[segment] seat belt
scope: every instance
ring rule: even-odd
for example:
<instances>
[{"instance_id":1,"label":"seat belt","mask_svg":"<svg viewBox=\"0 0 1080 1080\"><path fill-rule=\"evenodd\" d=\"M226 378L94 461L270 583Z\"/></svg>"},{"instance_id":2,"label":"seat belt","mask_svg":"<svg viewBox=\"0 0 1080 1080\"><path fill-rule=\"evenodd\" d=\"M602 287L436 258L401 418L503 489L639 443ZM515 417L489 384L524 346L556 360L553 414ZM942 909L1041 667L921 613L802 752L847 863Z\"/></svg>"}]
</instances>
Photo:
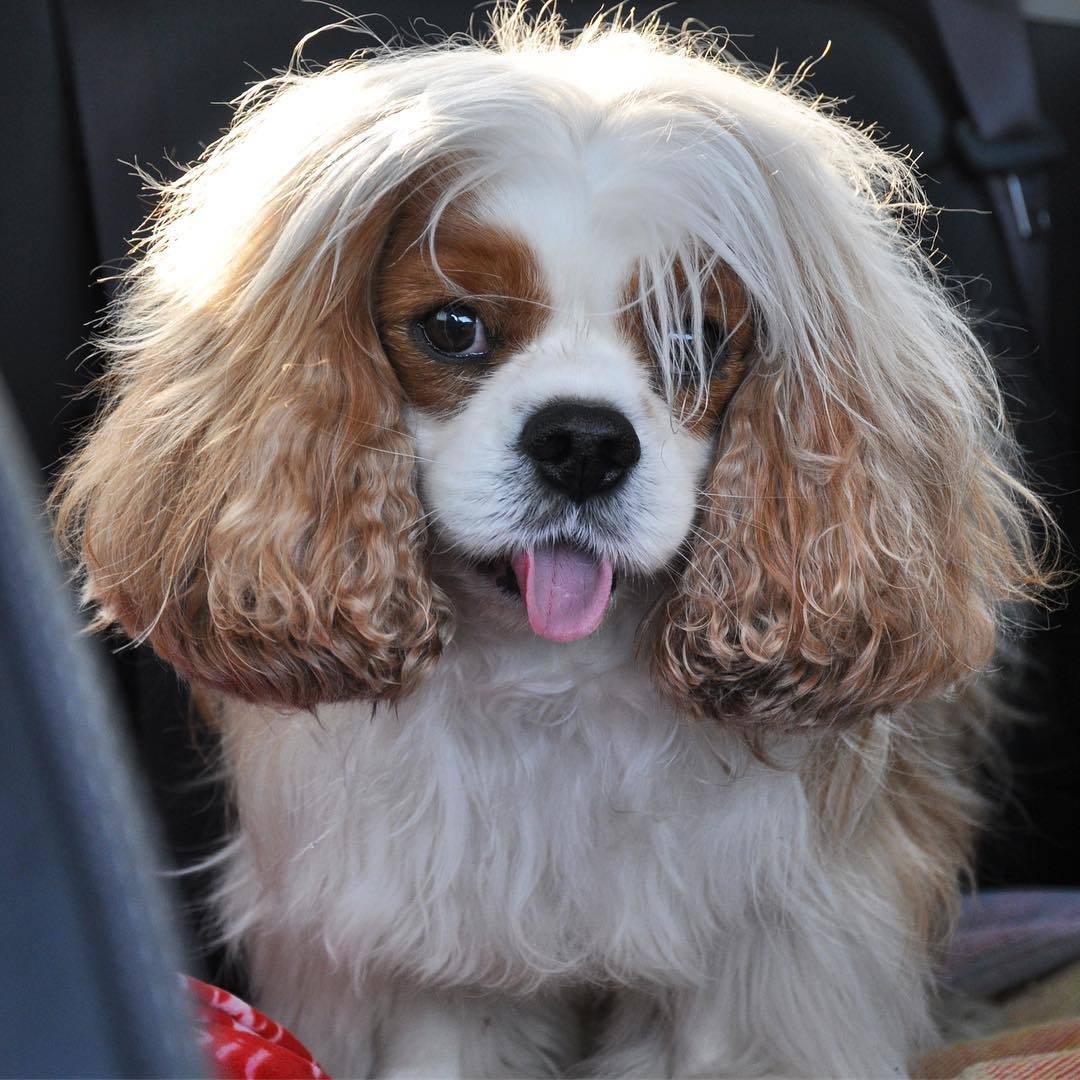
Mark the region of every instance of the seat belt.
<instances>
[{"instance_id":1,"label":"seat belt","mask_svg":"<svg viewBox=\"0 0 1080 1080\"><path fill-rule=\"evenodd\" d=\"M1049 341L1050 313L1048 245L1050 226L1048 167L1065 155L1065 142L1039 107L1032 53L1018 0L929 0L929 6L951 69L969 114L956 128L956 143L967 168L985 177L998 227L1003 235L1013 274L1037 340L1046 348Z\"/></svg>"}]
</instances>

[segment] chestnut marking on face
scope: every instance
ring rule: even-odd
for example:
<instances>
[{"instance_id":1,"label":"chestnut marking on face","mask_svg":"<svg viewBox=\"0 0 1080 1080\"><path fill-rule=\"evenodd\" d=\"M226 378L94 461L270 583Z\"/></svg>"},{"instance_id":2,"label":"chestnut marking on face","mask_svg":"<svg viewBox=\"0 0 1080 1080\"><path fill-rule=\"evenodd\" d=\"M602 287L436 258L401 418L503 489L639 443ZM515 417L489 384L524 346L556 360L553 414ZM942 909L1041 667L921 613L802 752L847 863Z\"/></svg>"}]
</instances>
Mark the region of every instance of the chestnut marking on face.
<instances>
[{"instance_id":1,"label":"chestnut marking on face","mask_svg":"<svg viewBox=\"0 0 1080 1080\"><path fill-rule=\"evenodd\" d=\"M702 403L697 402L697 372L688 354L685 379L680 380L676 371L673 406L676 415L684 419L685 426L695 434L704 436L714 432L728 402L740 384L747 369L748 357L753 340L753 323L745 290L732 272L724 268L704 280L701 299L703 340L701 344L709 366L707 399ZM621 333L650 371L658 388L662 393L662 382L657 358L653 354L646 332L645 314L641 306L636 275L629 282L624 292L626 306L618 320ZM689 352L695 346L688 316L686 325L671 332L680 339L672 342L676 359L681 351ZM676 278L680 292L685 288L683 275L676 270Z\"/></svg>"},{"instance_id":2,"label":"chestnut marking on face","mask_svg":"<svg viewBox=\"0 0 1080 1080\"><path fill-rule=\"evenodd\" d=\"M522 350L537 337L548 319L549 301L534 254L524 240L507 231L479 224L465 206L450 208L439 220L435 240L436 261L452 288L432 265L425 230L429 212L429 200L416 198L401 211L381 260L376 289L376 316L381 340L411 402L419 408L446 413L461 405L490 368Z\"/></svg>"}]
</instances>

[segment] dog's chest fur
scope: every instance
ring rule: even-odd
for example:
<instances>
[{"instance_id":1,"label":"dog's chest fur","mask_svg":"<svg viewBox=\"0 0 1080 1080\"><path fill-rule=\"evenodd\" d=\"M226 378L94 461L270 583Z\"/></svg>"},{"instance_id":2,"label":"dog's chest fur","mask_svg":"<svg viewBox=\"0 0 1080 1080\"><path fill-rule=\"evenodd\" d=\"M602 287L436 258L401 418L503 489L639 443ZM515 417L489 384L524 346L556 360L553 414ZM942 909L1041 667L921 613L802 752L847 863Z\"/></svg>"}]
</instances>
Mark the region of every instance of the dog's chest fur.
<instances>
[{"instance_id":1,"label":"dog's chest fur","mask_svg":"<svg viewBox=\"0 0 1080 1080\"><path fill-rule=\"evenodd\" d=\"M226 705L224 730L241 825L227 862L224 900L229 928L255 943L265 934L328 952L357 972L410 974L429 982L528 990L553 980L653 981L671 984L701 981L720 937L746 923L781 883L786 887L807 867L809 816L797 772L762 767L717 727L680 718L659 701L633 651L633 630L640 612L628 610L573 650L524 637L462 632L425 687L396 709L355 703L287 716L235 702Z\"/></svg>"}]
</instances>

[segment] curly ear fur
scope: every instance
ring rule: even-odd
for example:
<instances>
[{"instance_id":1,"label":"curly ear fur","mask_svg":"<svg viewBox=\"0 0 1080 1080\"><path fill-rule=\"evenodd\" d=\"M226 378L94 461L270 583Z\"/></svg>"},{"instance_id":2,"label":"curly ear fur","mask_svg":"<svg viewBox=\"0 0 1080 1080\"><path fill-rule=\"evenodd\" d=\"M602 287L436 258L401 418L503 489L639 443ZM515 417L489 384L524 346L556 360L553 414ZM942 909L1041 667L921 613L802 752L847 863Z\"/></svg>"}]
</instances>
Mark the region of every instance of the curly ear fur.
<instances>
[{"instance_id":1,"label":"curly ear fur","mask_svg":"<svg viewBox=\"0 0 1080 1080\"><path fill-rule=\"evenodd\" d=\"M85 569L85 593L100 605L99 625L117 621L135 640L146 640L187 678L246 698L295 708L355 697L392 698L407 690L438 655L451 623L447 601L427 576L423 513L414 485L414 454L401 414L402 394L370 321L369 275L386 235L394 200L384 176L350 177L347 190L306 127L291 134L278 114L297 105L288 87L263 108L255 95L239 122L203 162L166 190L149 228L146 253L128 273L101 345L111 363L108 403L98 424L66 468L54 496L59 534Z\"/></svg>"},{"instance_id":2,"label":"curly ear fur","mask_svg":"<svg viewBox=\"0 0 1080 1080\"><path fill-rule=\"evenodd\" d=\"M1046 580L1030 540L1029 514L1045 519L1042 503L1023 486L990 363L920 255L884 206L868 207L852 196L826 244L795 246L802 280L812 283L795 312L797 347L786 352L765 339L760 360L729 405L689 556L678 586L656 614L653 670L660 687L694 712L746 727L806 727L846 723L964 682L984 668L993 656L1004 605L1029 598ZM814 214L809 187L803 212Z\"/></svg>"}]
</instances>

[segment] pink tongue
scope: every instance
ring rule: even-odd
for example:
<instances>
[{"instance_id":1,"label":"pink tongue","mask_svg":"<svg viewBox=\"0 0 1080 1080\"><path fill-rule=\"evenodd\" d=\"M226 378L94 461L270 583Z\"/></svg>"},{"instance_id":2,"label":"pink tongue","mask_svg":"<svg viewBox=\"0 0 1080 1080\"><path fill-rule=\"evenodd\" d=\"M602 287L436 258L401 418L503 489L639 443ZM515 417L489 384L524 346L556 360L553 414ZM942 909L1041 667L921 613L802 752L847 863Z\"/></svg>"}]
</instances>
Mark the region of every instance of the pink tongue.
<instances>
[{"instance_id":1,"label":"pink tongue","mask_svg":"<svg viewBox=\"0 0 1080 1080\"><path fill-rule=\"evenodd\" d=\"M612 590L613 570L610 562L561 544L516 555L511 563L525 604L530 625L537 635L558 642L567 642L583 638L593 632L603 619Z\"/></svg>"}]
</instances>

